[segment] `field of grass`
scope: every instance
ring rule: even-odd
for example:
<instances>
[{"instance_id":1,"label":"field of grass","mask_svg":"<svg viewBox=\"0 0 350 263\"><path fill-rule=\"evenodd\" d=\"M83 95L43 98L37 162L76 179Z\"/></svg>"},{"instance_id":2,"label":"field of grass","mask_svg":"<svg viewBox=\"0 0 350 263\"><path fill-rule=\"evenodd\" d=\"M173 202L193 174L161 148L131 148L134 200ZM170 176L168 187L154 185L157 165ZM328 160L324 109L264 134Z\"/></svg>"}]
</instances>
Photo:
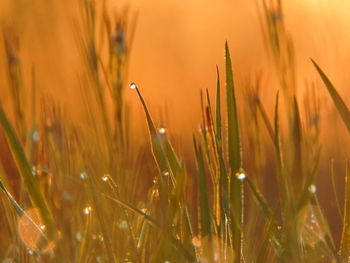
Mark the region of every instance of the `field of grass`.
<instances>
[{"instance_id":1,"label":"field of grass","mask_svg":"<svg viewBox=\"0 0 350 263\"><path fill-rule=\"evenodd\" d=\"M7 80L7 101L1 99L0 114L0 226L0 262L136 262L172 263L179 262L261 263L266 262L350 262L350 183L347 166L344 176L344 189L336 185L332 164L333 195L328 198L335 200L342 223L342 236L338 238L328 222L327 212L319 204L316 181L322 149L318 89L326 90L339 116L350 133L350 111L320 64L311 59L310 63L318 74L321 85L308 90L302 104L297 94L295 55L292 41L285 26L281 1L262 1L259 10L265 43L279 82L279 92L273 95L274 112L267 112L265 102L261 99L262 87L258 79L250 79L245 86L236 86L229 44L223 38L225 72L213 72L217 77L215 98L206 89L199 94L202 115L198 131L193 131L193 144L185 146L193 148L193 163L189 164L178 152L170 130L155 122L141 86L136 83L127 83L129 61L137 18L132 16L108 17L104 4L96 6L94 1L82 0L80 4L80 25L76 29L80 55L84 60L84 74L80 76L81 86L77 87L84 105L83 116L77 121L73 121L68 111L53 98L43 96L37 90L35 65L23 64L17 48L22 38L4 30L1 45L5 56ZM133 93L144 110L144 120L148 128L148 140L139 148L134 142L130 107L125 100L125 92ZM24 79L23 68L33 67L30 81ZM244 97L236 97L237 90L243 91Z\"/></svg>"}]
</instances>

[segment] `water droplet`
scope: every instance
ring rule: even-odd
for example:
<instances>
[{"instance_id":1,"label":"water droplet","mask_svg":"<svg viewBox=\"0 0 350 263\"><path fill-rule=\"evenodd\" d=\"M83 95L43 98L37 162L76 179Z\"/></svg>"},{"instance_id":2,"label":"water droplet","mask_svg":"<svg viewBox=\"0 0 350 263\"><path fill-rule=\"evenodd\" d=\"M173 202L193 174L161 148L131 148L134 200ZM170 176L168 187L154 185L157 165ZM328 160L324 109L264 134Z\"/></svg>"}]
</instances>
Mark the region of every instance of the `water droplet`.
<instances>
[{"instance_id":1,"label":"water droplet","mask_svg":"<svg viewBox=\"0 0 350 263\"><path fill-rule=\"evenodd\" d=\"M88 176L86 172L81 172L80 174L80 178L83 180L85 180Z\"/></svg>"},{"instance_id":2,"label":"water droplet","mask_svg":"<svg viewBox=\"0 0 350 263\"><path fill-rule=\"evenodd\" d=\"M161 129L160 127L158 131L160 135L161 133L162 135L166 133L166 129L164 127L161 127Z\"/></svg>"},{"instance_id":3,"label":"water droplet","mask_svg":"<svg viewBox=\"0 0 350 263\"><path fill-rule=\"evenodd\" d=\"M277 226L277 229L280 230L282 229L282 226L278 225L280 226Z\"/></svg>"},{"instance_id":4,"label":"water droplet","mask_svg":"<svg viewBox=\"0 0 350 263\"><path fill-rule=\"evenodd\" d=\"M81 241L82 237L82 234L79 232L77 232L76 235L76 239L79 241Z\"/></svg>"},{"instance_id":5,"label":"water droplet","mask_svg":"<svg viewBox=\"0 0 350 263\"><path fill-rule=\"evenodd\" d=\"M27 250L28 254L33 255L34 253L34 251L30 249Z\"/></svg>"},{"instance_id":6,"label":"water droplet","mask_svg":"<svg viewBox=\"0 0 350 263\"><path fill-rule=\"evenodd\" d=\"M240 172L236 174L237 178L242 181L246 178L246 174L244 172Z\"/></svg>"},{"instance_id":7,"label":"water droplet","mask_svg":"<svg viewBox=\"0 0 350 263\"><path fill-rule=\"evenodd\" d=\"M166 171L162 174L165 176L169 176L169 172L167 171Z\"/></svg>"},{"instance_id":8,"label":"water droplet","mask_svg":"<svg viewBox=\"0 0 350 263\"><path fill-rule=\"evenodd\" d=\"M92 210L91 206L88 206L83 209L83 214L86 215L90 214L91 210Z\"/></svg>"},{"instance_id":9,"label":"water droplet","mask_svg":"<svg viewBox=\"0 0 350 263\"><path fill-rule=\"evenodd\" d=\"M109 179L109 175L105 175L100 179L104 182L107 182Z\"/></svg>"},{"instance_id":10,"label":"water droplet","mask_svg":"<svg viewBox=\"0 0 350 263\"><path fill-rule=\"evenodd\" d=\"M163 262L165 263L171 263L171 262L167 260L165 261Z\"/></svg>"},{"instance_id":11,"label":"water droplet","mask_svg":"<svg viewBox=\"0 0 350 263\"><path fill-rule=\"evenodd\" d=\"M126 220L122 220L118 225L118 228L121 229L127 229L128 228L128 224Z\"/></svg>"},{"instance_id":12,"label":"water droplet","mask_svg":"<svg viewBox=\"0 0 350 263\"><path fill-rule=\"evenodd\" d=\"M38 142L40 138L39 137L39 132L38 131L34 131L32 134L32 139L34 142Z\"/></svg>"},{"instance_id":13,"label":"water droplet","mask_svg":"<svg viewBox=\"0 0 350 263\"><path fill-rule=\"evenodd\" d=\"M104 238L101 234L100 236L99 234L98 239L100 242L104 242Z\"/></svg>"},{"instance_id":14,"label":"water droplet","mask_svg":"<svg viewBox=\"0 0 350 263\"><path fill-rule=\"evenodd\" d=\"M313 184L311 184L308 189L310 192L310 193L315 194L317 190L316 186Z\"/></svg>"},{"instance_id":15,"label":"water droplet","mask_svg":"<svg viewBox=\"0 0 350 263\"><path fill-rule=\"evenodd\" d=\"M197 237L193 237L192 239L192 243L195 247L199 248L197 247L201 247L202 243L201 245L201 240Z\"/></svg>"},{"instance_id":16,"label":"water droplet","mask_svg":"<svg viewBox=\"0 0 350 263\"><path fill-rule=\"evenodd\" d=\"M133 82L132 82L129 87L131 88L129 89L136 89L137 87L137 85Z\"/></svg>"},{"instance_id":17,"label":"water droplet","mask_svg":"<svg viewBox=\"0 0 350 263\"><path fill-rule=\"evenodd\" d=\"M42 230L46 229L45 228L45 225L41 225L40 228Z\"/></svg>"}]
</instances>

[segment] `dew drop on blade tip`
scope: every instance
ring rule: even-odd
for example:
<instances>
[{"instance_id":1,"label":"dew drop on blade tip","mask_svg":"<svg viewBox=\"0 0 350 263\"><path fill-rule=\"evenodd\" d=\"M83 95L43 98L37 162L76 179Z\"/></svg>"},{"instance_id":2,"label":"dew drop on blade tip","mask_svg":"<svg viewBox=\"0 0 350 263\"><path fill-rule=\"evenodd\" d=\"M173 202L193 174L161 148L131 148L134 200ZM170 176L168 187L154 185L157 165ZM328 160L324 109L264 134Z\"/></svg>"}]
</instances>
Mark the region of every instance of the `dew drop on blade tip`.
<instances>
[{"instance_id":1,"label":"dew drop on blade tip","mask_svg":"<svg viewBox=\"0 0 350 263\"><path fill-rule=\"evenodd\" d=\"M129 89L136 89L137 87L135 83L133 82L131 82L129 87L131 88Z\"/></svg>"},{"instance_id":2,"label":"dew drop on blade tip","mask_svg":"<svg viewBox=\"0 0 350 263\"><path fill-rule=\"evenodd\" d=\"M166 129L164 127L160 127L162 128L159 128L158 132L160 133L158 134L165 134L166 133Z\"/></svg>"}]
</instances>

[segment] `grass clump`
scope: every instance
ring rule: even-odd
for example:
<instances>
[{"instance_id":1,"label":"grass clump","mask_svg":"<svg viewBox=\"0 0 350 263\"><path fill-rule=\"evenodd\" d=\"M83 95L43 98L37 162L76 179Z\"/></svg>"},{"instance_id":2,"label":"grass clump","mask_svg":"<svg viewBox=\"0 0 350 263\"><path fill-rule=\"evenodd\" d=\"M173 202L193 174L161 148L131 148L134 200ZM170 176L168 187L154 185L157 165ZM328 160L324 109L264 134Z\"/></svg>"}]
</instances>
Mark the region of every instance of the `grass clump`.
<instances>
[{"instance_id":1,"label":"grass clump","mask_svg":"<svg viewBox=\"0 0 350 263\"><path fill-rule=\"evenodd\" d=\"M84 115L79 122L73 122L64 108L52 98L41 104L42 112L36 109L37 93L34 79L30 88L24 86L19 55L15 54L8 37L4 35L6 51L9 56L7 65L12 107L0 107L0 143L4 153L0 154L2 202L0 206L5 231L1 238L0 259L18 262L64 262L69 258L70 262L319 262L346 262L350 254L349 179L346 173L344 209L340 209L343 216L343 228L340 242L336 239L317 197L316 177L318 173L321 151L319 136L320 131L317 99L314 93L308 94L313 105L307 104L307 115L303 116L300 101L297 96L293 45L283 22L282 6L280 1L263 2L262 14L265 37L281 88L275 97L274 113L270 116L259 93L261 88L259 78L244 85L235 85L229 45L225 43L225 92L217 69L216 98L210 98L208 90L201 92L201 113L200 130L193 133L194 164L186 164L173 141L171 132L157 125L137 84L132 82L130 87L139 100L144 111L150 139L140 147L133 142L133 135L128 118L128 106L124 98L134 23L128 24L127 14L110 20L105 4L98 6L92 1L82 1L78 42L84 62L84 74L81 78ZM316 63L312 61L346 126L350 128L350 116L348 108L326 75ZM28 244L31 235L20 229L35 229L41 237ZM27 108L32 108L31 114L25 114ZM237 95L244 88L244 97ZM223 104L222 93L227 99Z\"/></svg>"}]
</instances>

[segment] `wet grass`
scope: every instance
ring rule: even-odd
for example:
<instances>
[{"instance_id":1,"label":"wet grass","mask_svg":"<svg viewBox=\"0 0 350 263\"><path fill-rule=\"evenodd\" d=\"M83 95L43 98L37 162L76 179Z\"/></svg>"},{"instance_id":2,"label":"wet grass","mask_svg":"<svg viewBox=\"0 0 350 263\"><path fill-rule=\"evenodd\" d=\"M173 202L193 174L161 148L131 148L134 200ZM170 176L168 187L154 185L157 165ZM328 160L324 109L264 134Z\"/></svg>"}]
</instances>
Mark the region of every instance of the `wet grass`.
<instances>
[{"instance_id":1,"label":"wet grass","mask_svg":"<svg viewBox=\"0 0 350 263\"><path fill-rule=\"evenodd\" d=\"M343 225L341 240L337 241L318 200L316 182L321 152L319 116L316 93L308 93L307 114L303 116L297 92L293 45L284 24L281 1L263 2L261 16L265 41L280 84L280 92L272 95L275 102L274 112L267 112L260 96L260 81L250 82L245 86L236 86L229 46L225 44L225 82L221 80L217 69L216 98L210 98L208 90L200 94L202 116L199 130L193 133L193 150L194 169L190 169L173 145L171 132L155 122L140 85L126 83L128 63L134 30L134 19L125 15L112 20L106 14L104 7L98 9L92 1L82 1L78 42L85 65L85 74L81 79L85 116L77 123L71 120L68 113L53 99L41 104L42 111L37 110L38 96L34 80L29 88L24 86L20 59L8 36L4 35L11 102L9 107L0 107L0 143L2 151L0 155L1 221L3 232L0 237L0 260L6 262L243 262L347 262L350 254L350 216L349 212L350 184L347 171L345 177L345 197L343 205L334 182L333 186ZM142 148L135 145L130 127L128 108L123 95L126 90L137 96L144 111L149 137ZM311 60L343 121L350 132L350 111L334 86L318 64ZM237 96L237 90L245 89L243 98Z\"/></svg>"}]
</instances>

